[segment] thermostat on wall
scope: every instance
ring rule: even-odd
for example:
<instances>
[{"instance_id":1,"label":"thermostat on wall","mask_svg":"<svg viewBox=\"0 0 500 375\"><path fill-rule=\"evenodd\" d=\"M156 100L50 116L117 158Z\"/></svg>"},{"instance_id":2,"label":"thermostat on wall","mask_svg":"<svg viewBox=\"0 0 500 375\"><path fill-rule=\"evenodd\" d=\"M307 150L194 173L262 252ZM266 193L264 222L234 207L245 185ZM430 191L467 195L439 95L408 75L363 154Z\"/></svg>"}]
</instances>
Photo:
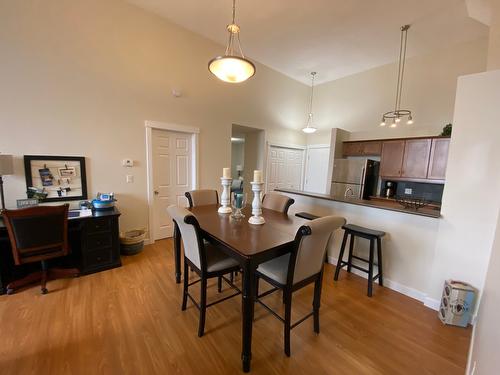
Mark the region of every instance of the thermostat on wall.
<instances>
[{"instance_id":1,"label":"thermostat on wall","mask_svg":"<svg viewBox=\"0 0 500 375\"><path fill-rule=\"evenodd\" d=\"M125 167L133 167L134 163L132 159L123 159L122 161L122 165Z\"/></svg>"}]
</instances>

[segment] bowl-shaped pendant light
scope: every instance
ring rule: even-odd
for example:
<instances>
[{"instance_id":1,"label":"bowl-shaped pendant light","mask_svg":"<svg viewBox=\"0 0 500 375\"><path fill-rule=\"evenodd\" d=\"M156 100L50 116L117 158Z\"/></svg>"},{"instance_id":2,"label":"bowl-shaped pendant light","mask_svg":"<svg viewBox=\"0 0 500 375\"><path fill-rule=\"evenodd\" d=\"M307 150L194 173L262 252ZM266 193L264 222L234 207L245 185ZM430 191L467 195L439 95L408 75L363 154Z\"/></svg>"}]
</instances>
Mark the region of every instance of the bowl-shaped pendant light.
<instances>
[{"instance_id":1,"label":"bowl-shaped pendant light","mask_svg":"<svg viewBox=\"0 0 500 375\"><path fill-rule=\"evenodd\" d=\"M308 134L316 132L317 128L314 126L313 117L313 105L314 85L314 80L316 73L317 72L311 72L311 90L309 107L309 111L308 118L306 126L302 129L303 132Z\"/></svg>"},{"instance_id":2,"label":"bowl-shaped pendant light","mask_svg":"<svg viewBox=\"0 0 500 375\"><path fill-rule=\"evenodd\" d=\"M246 59L242 51L239 35L240 30L239 26L235 24L235 0L233 0L233 4L232 23L227 26L229 37L225 53L223 56L218 56L209 61L208 67L211 73L221 80L230 83L237 83L245 81L254 75L256 70L255 65L250 60Z\"/></svg>"}]
</instances>

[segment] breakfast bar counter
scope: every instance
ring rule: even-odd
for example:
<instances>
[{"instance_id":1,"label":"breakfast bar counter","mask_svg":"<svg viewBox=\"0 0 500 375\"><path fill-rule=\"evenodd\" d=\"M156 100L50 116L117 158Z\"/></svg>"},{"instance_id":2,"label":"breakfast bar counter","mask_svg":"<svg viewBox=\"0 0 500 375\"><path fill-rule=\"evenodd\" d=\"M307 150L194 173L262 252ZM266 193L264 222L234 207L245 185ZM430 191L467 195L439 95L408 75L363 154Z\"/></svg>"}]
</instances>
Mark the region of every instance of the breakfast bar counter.
<instances>
[{"instance_id":1,"label":"breakfast bar counter","mask_svg":"<svg viewBox=\"0 0 500 375\"><path fill-rule=\"evenodd\" d=\"M432 206L419 208L418 210L403 207L394 200L379 198L371 200L355 198L347 198L339 199L326 194L314 193L290 189L284 189L280 188L274 190L279 192L300 195L308 197L333 201L376 208L404 213L429 217L438 218L441 216L439 208L433 207Z\"/></svg>"}]
</instances>

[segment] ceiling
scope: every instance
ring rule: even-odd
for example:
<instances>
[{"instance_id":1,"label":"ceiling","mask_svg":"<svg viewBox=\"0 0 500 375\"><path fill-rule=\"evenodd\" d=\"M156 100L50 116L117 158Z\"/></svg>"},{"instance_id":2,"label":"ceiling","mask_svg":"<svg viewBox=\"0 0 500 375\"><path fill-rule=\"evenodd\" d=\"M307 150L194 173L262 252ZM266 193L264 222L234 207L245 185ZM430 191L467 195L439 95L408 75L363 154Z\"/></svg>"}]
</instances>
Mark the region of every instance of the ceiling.
<instances>
[{"instance_id":1,"label":"ceiling","mask_svg":"<svg viewBox=\"0 0 500 375\"><path fill-rule=\"evenodd\" d=\"M400 26L407 23L412 24L408 36L408 56L424 54L436 49L485 37L488 33L488 27L469 17L465 0L237 0L236 22L241 28L241 42L246 56L301 82L310 83L310 71L318 71L316 82L322 83L397 61L399 49ZM126 0L142 8L156 13L179 25L219 43L222 47L213 54L223 54L227 36L225 27L231 20L232 0Z\"/></svg>"}]
</instances>

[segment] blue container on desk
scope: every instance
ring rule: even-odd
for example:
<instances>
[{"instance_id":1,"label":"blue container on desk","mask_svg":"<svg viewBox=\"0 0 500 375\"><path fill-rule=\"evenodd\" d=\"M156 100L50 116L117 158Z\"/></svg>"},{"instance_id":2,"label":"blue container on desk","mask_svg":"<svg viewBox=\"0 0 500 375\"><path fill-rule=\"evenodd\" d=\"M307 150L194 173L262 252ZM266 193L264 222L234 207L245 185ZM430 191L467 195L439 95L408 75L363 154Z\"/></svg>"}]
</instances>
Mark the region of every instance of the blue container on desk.
<instances>
[{"instance_id":1,"label":"blue container on desk","mask_svg":"<svg viewBox=\"0 0 500 375\"><path fill-rule=\"evenodd\" d=\"M92 201L92 205L95 210L106 210L113 209L115 206L116 199L114 199L114 195L112 193L110 194L98 194L97 198L93 200Z\"/></svg>"}]
</instances>

